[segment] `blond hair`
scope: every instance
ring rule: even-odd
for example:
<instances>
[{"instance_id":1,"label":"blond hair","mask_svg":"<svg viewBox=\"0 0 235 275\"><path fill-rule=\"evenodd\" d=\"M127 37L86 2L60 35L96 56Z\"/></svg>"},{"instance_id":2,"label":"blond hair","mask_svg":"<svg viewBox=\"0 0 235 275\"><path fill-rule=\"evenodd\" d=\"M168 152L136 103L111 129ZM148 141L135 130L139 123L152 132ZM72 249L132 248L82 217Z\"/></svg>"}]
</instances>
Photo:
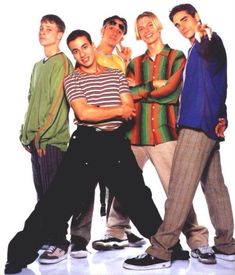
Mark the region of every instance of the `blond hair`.
<instances>
[{"instance_id":1,"label":"blond hair","mask_svg":"<svg viewBox=\"0 0 235 275\"><path fill-rule=\"evenodd\" d=\"M163 25L162 24L158 18L154 13L147 11L146 11L142 13L137 16L135 23L135 29L136 39L139 40L140 40L140 37L137 25L138 21L144 17L146 17L150 18L150 19L155 27L159 29L157 30L161 30L163 29Z\"/></svg>"}]
</instances>

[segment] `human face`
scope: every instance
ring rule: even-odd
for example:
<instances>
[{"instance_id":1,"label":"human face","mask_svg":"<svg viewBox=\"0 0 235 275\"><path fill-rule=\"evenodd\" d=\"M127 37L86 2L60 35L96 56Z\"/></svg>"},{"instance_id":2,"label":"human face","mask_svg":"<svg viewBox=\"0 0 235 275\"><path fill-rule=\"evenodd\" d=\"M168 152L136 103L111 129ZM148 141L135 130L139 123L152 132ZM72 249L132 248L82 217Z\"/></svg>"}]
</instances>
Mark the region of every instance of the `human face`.
<instances>
[{"instance_id":1,"label":"human face","mask_svg":"<svg viewBox=\"0 0 235 275\"><path fill-rule=\"evenodd\" d=\"M59 30L56 24L48 21L46 21L41 23L39 31L39 41L41 45L45 47L49 46L58 45L60 40L61 40L63 33L60 31Z\"/></svg>"},{"instance_id":2,"label":"human face","mask_svg":"<svg viewBox=\"0 0 235 275\"><path fill-rule=\"evenodd\" d=\"M70 42L68 46L74 58L77 62L79 64L79 68L83 70L87 71L87 69L91 69L96 66L95 57L95 48L93 44L91 44L85 36L81 36Z\"/></svg>"},{"instance_id":3,"label":"human face","mask_svg":"<svg viewBox=\"0 0 235 275\"><path fill-rule=\"evenodd\" d=\"M102 28L102 32L103 38L106 42L108 44L112 46L115 46L122 41L124 34L125 27L121 20L117 19L113 19L115 20L112 20L108 23Z\"/></svg>"},{"instance_id":4,"label":"human face","mask_svg":"<svg viewBox=\"0 0 235 275\"><path fill-rule=\"evenodd\" d=\"M196 26L197 28L198 21L196 18L189 14L185 11L180 11L173 16L173 22L174 24L182 35L186 38L193 42L195 34Z\"/></svg>"},{"instance_id":5,"label":"human face","mask_svg":"<svg viewBox=\"0 0 235 275\"><path fill-rule=\"evenodd\" d=\"M160 28L153 23L151 19L147 16L144 16L137 21L137 29L140 39L144 41L146 44L150 44L154 43L159 39L161 34L160 32Z\"/></svg>"}]
</instances>

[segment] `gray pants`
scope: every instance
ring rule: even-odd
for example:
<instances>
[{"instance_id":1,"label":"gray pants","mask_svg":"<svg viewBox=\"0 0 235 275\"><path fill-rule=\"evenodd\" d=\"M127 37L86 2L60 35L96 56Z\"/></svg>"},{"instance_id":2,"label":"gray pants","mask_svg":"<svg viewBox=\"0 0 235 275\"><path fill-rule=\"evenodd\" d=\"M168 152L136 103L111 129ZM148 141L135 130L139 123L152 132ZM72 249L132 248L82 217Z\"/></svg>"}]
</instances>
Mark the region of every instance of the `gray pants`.
<instances>
[{"instance_id":1,"label":"gray pants","mask_svg":"<svg viewBox=\"0 0 235 275\"><path fill-rule=\"evenodd\" d=\"M182 129L180 132L174 156L170 179L168 197L165 204L165 212L164 221L154 236L151 237L152 246L147 249L147 253L159 258L167 260L171 259L171 254L169 248L174 246L178 239L190 210L197 187L201 180L202 189L206 198L211 221L215 229L215 236L214 240L216 248L225 253L235 253L235 241L233 238L233 228L234 230L233 215L228 190L224 183L221 167L219 150L216 141L209 138L202 132L189 129Z\"/></svg>"}]
</instances>

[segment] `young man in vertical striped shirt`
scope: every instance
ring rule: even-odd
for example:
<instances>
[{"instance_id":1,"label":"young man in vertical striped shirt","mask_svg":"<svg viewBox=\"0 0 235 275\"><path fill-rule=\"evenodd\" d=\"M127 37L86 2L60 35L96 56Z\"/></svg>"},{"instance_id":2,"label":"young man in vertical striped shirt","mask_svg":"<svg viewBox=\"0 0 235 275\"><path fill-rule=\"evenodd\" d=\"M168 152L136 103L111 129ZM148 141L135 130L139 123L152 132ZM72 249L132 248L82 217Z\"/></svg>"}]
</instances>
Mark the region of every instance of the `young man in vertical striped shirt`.
<instances>
[{"instance_id":1,"label":"young man in vertical striped shirt","mask_svg":"<svg viewBox=\"0 0 235 275\"><path fill-rule=\"evenodd\" d=\"M165 192L168 193L171 168L177 140L176 122L177 118L182 79L182 73L185 63L185 57L182 51L176 50L171 48L162 41L161 34L163 27L160 21L154 13L150 12L144 12L137 17L135 27L137 40L141 40L146 44L147 48L145 53L133 59L129 64L127 70L127 75L129 82L131 92L135 102L136 114L135 122L134 126L129 133L129 137L132 145L132 149L139 165L143 169L146 162L150 160L157 172ZM193 208L191 208L189 217L186 221L183 231L187 239L187 243L192 250L208 246L208 232L207 228L198 225L197 219ZM205 249L201 261L204 263L215 263L215 258L212 252Z\"/></svg>"}]
</instances>

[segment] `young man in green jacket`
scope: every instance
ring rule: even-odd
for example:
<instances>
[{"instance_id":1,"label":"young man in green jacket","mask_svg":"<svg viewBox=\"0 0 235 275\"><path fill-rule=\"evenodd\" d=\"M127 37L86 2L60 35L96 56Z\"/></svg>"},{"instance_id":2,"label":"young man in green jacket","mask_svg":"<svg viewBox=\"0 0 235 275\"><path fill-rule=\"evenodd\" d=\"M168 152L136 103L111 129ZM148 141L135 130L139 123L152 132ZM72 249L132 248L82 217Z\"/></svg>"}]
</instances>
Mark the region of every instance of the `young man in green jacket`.
<instances>
[{"instance_id":1,"label":"young man in green jacket","mask_svg":"<svg viewBox=\"0 0 235 275\"><path fill-rule=\"evenodd\" d=\"M38 200L40 201L49 187L66 150L69 139L69 123L68 119L69 107L64 93L63 82L64 77L71 72L73 68L72 64L65 54L60 51L59 45L65 30L65 24L57 15L49 14L42 17L39 32L39 43L43 46L45 57L34 65L31 76L30 86L28 98L28 109L25 116L25 120L21 130L20 141L24 147L31 155L33 178ZM62 245L67 244L67 240L62 240ZM54 238L48 241L50 245Z\"/></svg>"}]
</instances>

